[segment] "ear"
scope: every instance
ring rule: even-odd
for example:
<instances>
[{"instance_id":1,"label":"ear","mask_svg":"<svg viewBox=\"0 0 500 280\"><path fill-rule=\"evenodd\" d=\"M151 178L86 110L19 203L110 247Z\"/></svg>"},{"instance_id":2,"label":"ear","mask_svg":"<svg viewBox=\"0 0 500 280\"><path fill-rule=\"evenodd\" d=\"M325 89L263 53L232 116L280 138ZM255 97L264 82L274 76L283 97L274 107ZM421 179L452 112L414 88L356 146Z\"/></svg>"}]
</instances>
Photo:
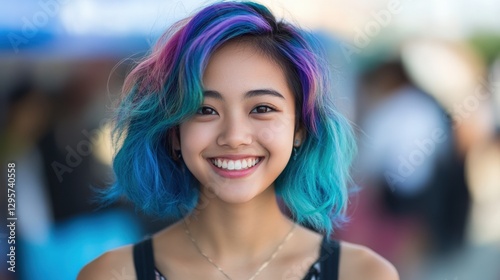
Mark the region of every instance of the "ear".
<instances>
[{"instance_id":1,"label":"ear","mask_svg":"<svg viewBox=\"0 0 500 280\"><path fill-rule=\"evenodd\" d=\"M293 146L297 148L297 147L301 146L304 142L306 138L306 131L304 127L303 126L299 126L296 130L294 135L294 139Z\"/></svg>"},{"instance_id":2,"label":"ear","mask_svg":"<svg viewBox=\"0 0 500 280\"><path fill-rule=\"evenodd\" d=\"M178 160L179 159L178 155L178 151L181 149L180 144L180 135L178 126L169 129L166 143L166 147L169 151L170 155L174 160Z\"/></svg>"},{"instance_id":3,"label":"ear","mask_svg":"<svg viewBox=\"0 0 500 280\"><path fill-rule=\"evenodd\" d=\"M172 149L175 151L177 151L181 149L180 144L180 136L179 127L177 126L176 128L172 129L171 140L172 145Z\"/></svg>"}]
</instances>

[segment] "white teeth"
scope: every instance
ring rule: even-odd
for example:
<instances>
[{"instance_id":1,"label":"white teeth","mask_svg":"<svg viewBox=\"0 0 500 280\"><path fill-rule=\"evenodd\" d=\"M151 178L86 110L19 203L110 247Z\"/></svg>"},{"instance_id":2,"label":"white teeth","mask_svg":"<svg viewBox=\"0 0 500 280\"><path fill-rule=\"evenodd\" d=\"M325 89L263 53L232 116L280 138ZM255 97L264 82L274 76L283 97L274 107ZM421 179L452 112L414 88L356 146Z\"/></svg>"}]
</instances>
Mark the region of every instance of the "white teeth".
<instances>
[{"instance_id":1,"label":"white teeth","mask_svg":"<svg viewBox=\"0 0 500 280\"><path fill-rule=\"evenodd\" d=\"M251 158L253 159L234 160L230 160L212 159L212 163L216 166L223 169L232 170L240 170L250 168L256 165L260 160L257 158Z\"/></svg>"}]
</instances>

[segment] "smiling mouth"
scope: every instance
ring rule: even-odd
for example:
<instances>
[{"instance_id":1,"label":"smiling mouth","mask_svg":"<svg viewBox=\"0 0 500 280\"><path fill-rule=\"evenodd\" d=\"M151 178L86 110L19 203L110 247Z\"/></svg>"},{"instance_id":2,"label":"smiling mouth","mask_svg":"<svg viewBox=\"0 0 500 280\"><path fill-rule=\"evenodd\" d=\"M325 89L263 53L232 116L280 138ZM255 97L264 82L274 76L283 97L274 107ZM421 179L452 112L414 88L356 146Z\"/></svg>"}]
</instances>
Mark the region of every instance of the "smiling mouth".
<instances>
[{"instance_id":1,"label":"smiling mouth","mask_svg":"<svg viewBox=\"0 0 500 280\"><path fill-rule=\"evenodd\" d=\"M256 165L264 158L262 157L250 157L250 158L235 160L231 160L219 158L214 158L210 159L211 163L216 167L223 170L243 170L248 169L255 166Z\"/></svg>"}]
</instances>

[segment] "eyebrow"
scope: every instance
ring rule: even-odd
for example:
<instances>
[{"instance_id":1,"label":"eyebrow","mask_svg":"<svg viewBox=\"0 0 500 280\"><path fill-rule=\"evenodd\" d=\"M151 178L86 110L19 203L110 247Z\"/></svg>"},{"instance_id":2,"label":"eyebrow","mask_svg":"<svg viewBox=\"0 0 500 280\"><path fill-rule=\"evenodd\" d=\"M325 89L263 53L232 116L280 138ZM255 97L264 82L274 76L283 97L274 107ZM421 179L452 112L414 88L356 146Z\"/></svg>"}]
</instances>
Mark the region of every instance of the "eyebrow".
<instances>
[{"instance_id":1,"label":"eyebrow","mask_svg":"<svg viewBox=\"0 0 500 280\"><path fill-rule=\"evenodd\" d=\"M272 96L277 97L282 99L286 99L283 95L276 91L271 89L255 89L257 90L252 90L245 93L244 99L248 99L253 97L262 96ZM203 94L205 98L210 97L219 100L223 100L223 99L222 95L218 92L213 90L207 90L203 92Z\"/></svg>"}]
</instances>

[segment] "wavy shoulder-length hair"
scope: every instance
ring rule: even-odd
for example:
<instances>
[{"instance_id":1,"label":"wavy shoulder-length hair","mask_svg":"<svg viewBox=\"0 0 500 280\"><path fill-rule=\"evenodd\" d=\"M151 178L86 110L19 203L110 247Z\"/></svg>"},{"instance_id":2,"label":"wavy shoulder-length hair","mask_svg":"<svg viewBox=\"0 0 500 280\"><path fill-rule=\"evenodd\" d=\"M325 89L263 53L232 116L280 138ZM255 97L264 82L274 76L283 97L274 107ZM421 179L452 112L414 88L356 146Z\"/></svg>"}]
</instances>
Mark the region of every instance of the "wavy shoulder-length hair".
<instances>
[{"instance_id":1,"label":"wavy shoulder-length hair","mask_svg":"<svg viewBox=\"0 0 500 280\"><path fill-rule=\"evenodd\" d=\"M105 200L109 202L124 196L144 212L168 219L179 219L194 209L200 196L197 181L172 149L173 139L179 124L193 116L203 102L202 76L212 54L223 45L233 40L243 40L251 44L275 61L282 67L296 100L297 127L305 128L306 136L298 151L296 160L291 160L275 181L276 193L286 205L296 222L309 225L321 232L330 233L337 222L342 221L348 196L347 186L350 179L349 171L355 148L351 127L346 119L338 113L334 107L328 71L317 44L308 33L284 21L277 21L272 13L264 6L250 2L219 2L204 8L191 17L177 23L162 36L148 56L134 68L125 80L124 97L118 105L113 135L117 150L113 163L116 181L105 193Z\"/></svg>"}]
</instances>

